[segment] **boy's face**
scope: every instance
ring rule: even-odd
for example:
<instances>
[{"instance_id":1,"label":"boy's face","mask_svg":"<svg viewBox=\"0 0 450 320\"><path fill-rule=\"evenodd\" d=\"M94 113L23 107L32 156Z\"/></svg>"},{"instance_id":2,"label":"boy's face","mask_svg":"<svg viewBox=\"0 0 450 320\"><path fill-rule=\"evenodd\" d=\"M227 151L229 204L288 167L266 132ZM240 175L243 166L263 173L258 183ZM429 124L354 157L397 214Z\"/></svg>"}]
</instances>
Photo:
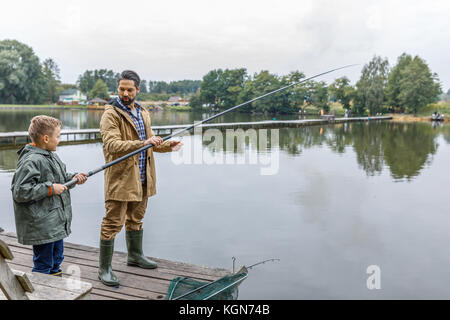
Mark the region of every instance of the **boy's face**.
<instances>
[{"instance_id":1,"label":"boy's face","mask_svg":"<svg viewBox=\"0 0 450 320\"><path fill-rule=\"evenodd\" d=\"M59 127L57 127L51 135L44 135L43 137L43 141L45 145L45 149L49 151L56 151L56 148L59 143L60 137L61 128Z\"/></svg>"}]
</instances>

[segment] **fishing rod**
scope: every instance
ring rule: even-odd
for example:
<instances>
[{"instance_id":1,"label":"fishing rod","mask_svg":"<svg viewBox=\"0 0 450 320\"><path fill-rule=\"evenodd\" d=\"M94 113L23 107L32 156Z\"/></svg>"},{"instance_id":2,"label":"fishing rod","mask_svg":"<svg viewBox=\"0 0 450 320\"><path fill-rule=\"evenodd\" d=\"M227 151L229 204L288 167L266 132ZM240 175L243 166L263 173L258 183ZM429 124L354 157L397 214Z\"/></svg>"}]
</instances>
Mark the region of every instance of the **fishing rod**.
<instances>
[{"instance_id":1,"label":"fishing rod","mask_svg":"<svg viewBox=\"0 0 450 320\"><path fill-rule=\"evenodd\" d=\"M307 81L332 72L358 65L353 63L352 65L348 65L327 71L310 77L283 87L272 91L230 108L203 120L178 131L163 138L163 142L181 134L182 133L190 130L200 125L216 118L234 110L238 108L256 101L273 94L294 86L298 85ZM153 147L153 144L149 144L142 147L121 157L87 173L88 177L93 175L106 169L120 162L141 152ZM64 184L64 186L69 187L75 185L78 181L78 179L74 179Z\"/></svg>"}]
</instances>

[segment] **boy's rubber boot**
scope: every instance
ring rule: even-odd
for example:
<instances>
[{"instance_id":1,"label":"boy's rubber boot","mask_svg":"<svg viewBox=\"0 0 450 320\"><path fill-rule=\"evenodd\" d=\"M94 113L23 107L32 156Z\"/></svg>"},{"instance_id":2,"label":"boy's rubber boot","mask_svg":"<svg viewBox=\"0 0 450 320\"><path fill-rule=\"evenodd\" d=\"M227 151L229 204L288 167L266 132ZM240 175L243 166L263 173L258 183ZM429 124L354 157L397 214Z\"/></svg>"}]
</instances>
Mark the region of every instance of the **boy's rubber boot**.
<instances>
[{"instance_id":1,"label":"boy's rubber boot","mask_svg":"<svg viewBox=\"0 0 450 320\"><path fill-rule=\"evenodd\" d=\"M128 253L127 261L127 265L132 266L137 266L146 269L152 269L157 268L156 262L150 260L145 257L142 250L143 230L139 230L135 231L126 231L126 241Z\"/></svg>"},{"instance_id":2,"label":"boy's rubber boot","mask_svg":"<svg viewBox=\"0 0 450 320\"><path fill-rule=\"evenodd\" d=\"M100 281L104 284L108 286L119 286L119 280L116 275L112 271L111 263L114 251L114 239L110 240L100 240L100 251L99 264L98 277Z\"/></svg>"}]
</instances>

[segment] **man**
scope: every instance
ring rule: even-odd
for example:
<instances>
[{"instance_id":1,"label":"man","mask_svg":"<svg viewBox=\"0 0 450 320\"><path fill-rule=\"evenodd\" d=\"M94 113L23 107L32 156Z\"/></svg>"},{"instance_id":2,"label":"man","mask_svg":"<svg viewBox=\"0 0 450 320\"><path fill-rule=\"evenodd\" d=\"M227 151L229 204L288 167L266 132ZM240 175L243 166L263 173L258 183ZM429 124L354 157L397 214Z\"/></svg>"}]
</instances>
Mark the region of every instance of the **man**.
<instances>
[{"instance_id":1,"label":"man","mask_svg":"<svg viewBox=\"0 0 450 320\"><path fill-rule=\"evenodd\" d=\"M156 268L157 264L144 256L142 249L143 232L142 223L147 205L147 199L156 193L156 177L153 151L160 152L178 151L182 147L182 142L170 141L163 142L162 138L153 134L149 113L137 103L135 99L140 90L140 77L133 71L127 70L122 72L118 80L118 97L112 100L106 106L100 122L100 130L103 142L103 153L107 163L149 144L153 144L153 147L110 167L105 170L105 204L106 212L101 225L99 270L98 277L105 285L114 286L119 285L119 280L112 270L111 263L114 250L114 241L115 237L125 224L127 251L128 251L127 264L147 269Z\"/></svg>"}]
</instances>

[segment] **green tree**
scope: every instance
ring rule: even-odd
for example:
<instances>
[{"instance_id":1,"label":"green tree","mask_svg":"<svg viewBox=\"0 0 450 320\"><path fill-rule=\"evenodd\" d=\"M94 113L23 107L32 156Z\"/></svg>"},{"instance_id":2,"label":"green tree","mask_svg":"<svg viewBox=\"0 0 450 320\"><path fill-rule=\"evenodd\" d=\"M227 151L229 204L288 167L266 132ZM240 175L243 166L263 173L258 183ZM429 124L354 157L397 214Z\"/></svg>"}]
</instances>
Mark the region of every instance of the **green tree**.
<instances>
[{"instance_id":1,"label":"green tree","mask_svg":"<svg viewBox=\"0 0 450 320\"><path fill-rule=\"evenodd\" d=\"M140 93L148 93L147 85L147 81L145 80L141 80L140 87Z\"/></svg>"},{"instance_id":2,"label":"green tree","mask_svg":"<svg viewBox=\"0 0 450 320\"><path fill-rule=\"evenodd\" d=\"M168 91L168 83L167 83L163 81L149 81L149 92L152 93L167 93Z\"/></svg>"},{"instance_id":3,"label":"green tree","mask_svg":"<svg viewBox=\"0 0 450 320\"><path fill-rule=\"evenodd\" d=\"M195 94L190 97L189 105L190 105L192 109L197 110L201 109L202 107L202 105L200 99L199 94Z\"/></svg>"},{"instance_id":4,"label":"green tree","mask_svg":"<svg viewBox=\"0 0 450 320\"><path fill-rule=\"evenodd\" d=\"M13 103L38 104L44 101L46 93L45 80L39 59L34 53L32 48L16 40L4 40L0 42L0 103Z\"/></svg>"},{"instance_id":5,"label":"green tree","mask_svg":"<svg viewBox=\"0 0 450 320\"><path fill-rule=\"evenodd\" d=\"M300 84L287 89L284 93L285 93L286 101L288 103L282 103L284 104L278 107L278 111L282 113L286 113L295 112L299 110L303 105L307 95L307 89L305 84ZM290 85L301 81L305 76L303 72L297 71L293 71L287 75L283 76L281 80L282 86Z\"/></svg>"},{"instance_id":6,"label":"green tree","mask_svg":"<svg viewBox=\"0 0 450 320\"><path fill-rule=\"evenodd\" d=\"M168 83L164 81L149 81L148 87L150 93L156 93L175 94L183 96L196 93L196 92L200 87L201 80L182 80L178 81L172 81Z\"/></svg>"},{"instance_id":7,"label":"green tree","mask_svg":"<svg viewBox=\"0 0 450 320\"><path fill-rule=\"evenodd\" d=\"M312 92L310 96L311 96L311 102L312 104L320 109L324 109L325 112L329 112L330 106L329 108L328 89L326 83L322 81L319 82L312 82L312 88L311 86Z\"/></svg>"},{"instance_id":8,"label":"green tree","mask_svg":"<svg viewBox=\"0 0 450 320\"><path fill-rule=\"evenodd\" d=\"M376 55L369 63L364 66L359 80L356 85L356 93L354 102L354 112L360 114L364 114L366 109L368 109L371 115L381 112L385 104L385 92L387 80L389 72L389 63L387 59L383 59Z\"/></svg>"},{"instance_id":9,"label":"green tree","mask_svg":"<svg viewBox=\"0 0 450 320\"><path fill-rule=\"evenodd\" d=\"M108 91L113 92L117 91L117 81L120 75L119 73L115 73L113 70L101 69L96 69L94 70L86 70L83 74L78 77L77 84L78 86L83 93L89 93L94 87L98 79L100 79L107 85Z\"/></svg>"},{"instance_id":10,"label":"green tree","mask_svg":"<svg viewBox=\"0 0 450 320\"><path fill-rule=\"evenodd\" d=\"M350 80L346 77L342 77L337 79L329 86L329 92L342 104L345 109L350 109L351 105L351 102L354 98L355 94L355 89L350 84Z\"/></svg>"},{"instance_id":11,"label":"green tree","mask_svg":"<svg viewBox=\"0 0 450 320\"><path fill-rule=\"evenodd\" d=\"M226 69L220 74L217 85L217 94L218 106L222 108L228 108L232 107L236 105L238 100L239 94L243 89L244 83L248 77L247 72L245 68L241 68L239 69Z\"/></svg>"},{"instance_id":12,"label":"green tree","mask_svg":"<svg viewBox=\"0 0 450 320\"><path fill-rule=\"evenodd\" d=\"M283 86L281 80L277 75L273 74L266 70L264 70L259 73L255 74L252 79L246 82L242 91L242 94L240 94L238 103L242 103L260 96L280 88ZM286 92L281 92L266 97L258 101L252 102L250 106L244 107L243 111L262 112L267 112L274 113L279 112L279 106L284 104L288 105L288 102Z\"/></svg>"},{"instance_id":13,"label":"green tree","mask_svg":"<svg viewBox=\"0 0 450 320\"><path fill-rule=\"evenodd\" d=\"M46 86L47 90L46 99L48 102L53 103L58 101L58 93L60 92L59 88L60 82L60 70L58 66L54 60L50 58L43 61L43 72Z\"/></svg>"},{"instance_id":14,"label":"green tree","mask_svg":"<svg viewBox=\"0 0 450 320\"><path fill-rule=\"evenodd\" d=\"M95 84L92 90L90 91L89 95L89 99L99 98L104 99L109 99L108 88L106 84L102 79L98 79Z\"/></svg>"},{"instance_id":15,"label":"green tree","mask_svg":"<svg viewBox=\"0 0 450 320\"><path fill-rule=\"evenodd\" d=\"M200 100L202 104L208 104L217 105L219 101L218 102L219 88L220 78L223 72L222 68L216 70L212 70L207 73L203 78L200 87Z\"/></svg>"},{"instance_id":16,"label":"green tree","mask_svg":"<svg viewBox=\"0 0 450 320\"><path fill-rule=\"evenodd\" d=\"M396 97L400 107L404 110L416 113L425 106L430 103L437 102L438 96L442 91L437 74L432 74L427 64L420 57L416 56L410 61L410 63L400 70L398 89L398 93Z\"/></svg>"},{"instance_id":17,"label":"green tree","mask_svg":"<svg viewBox=\"0 0 450 320\"><path fill-rule=\"evenodd\" d=\"M93 71L89 70L87 70L81 75L80 75L77 81L77 84L80 90L84 93L89 93L92 89L94 86L96 81L93 76Z\"/></svg>"},{"instance_id":18,"label":"green tree","mask_svg":"<svg viewBox=\"0 0 450 320\"><path fill-rule=\"evenodd\" d=\"M412 59L410 55L404 53L398 57L396 66L390 72L388 77L388 81L386 87L386 97L388 105L400 109L403 113L405 110L401 106L399 99L400 89L400 81L405 68L411 63Z\"/></svg>"}]
</instances>

